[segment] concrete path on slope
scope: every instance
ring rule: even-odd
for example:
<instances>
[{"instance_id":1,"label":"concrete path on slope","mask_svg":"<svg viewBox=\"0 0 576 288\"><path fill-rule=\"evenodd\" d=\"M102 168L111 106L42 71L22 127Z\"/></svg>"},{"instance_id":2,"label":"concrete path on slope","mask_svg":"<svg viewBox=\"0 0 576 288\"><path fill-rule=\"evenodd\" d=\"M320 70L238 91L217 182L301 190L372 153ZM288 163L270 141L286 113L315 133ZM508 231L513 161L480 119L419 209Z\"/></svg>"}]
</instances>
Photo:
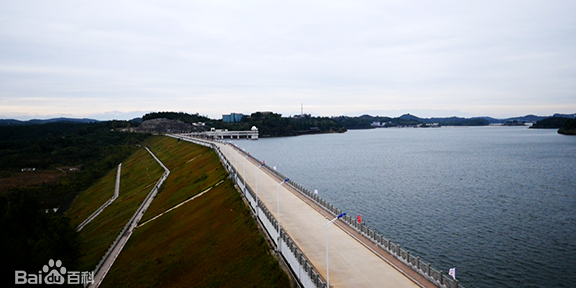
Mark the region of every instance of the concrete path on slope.
<instances>
[{"instance_id":1,"label":"concrete path on slope","mask_svg":"<svg viewBox=\"0 0 576 288\"><path fill-rule=\"evenodd\" d=\"M166 166L146 147L145 148L156 161L157 161L160 166L164 168L165 172L142 203L133 216L126 225L118 237L94 271L94 282L87 287L98 287L102 282L122 250L128 241L134 230L153 200L162 184L170 174L170 172Z\"/></svg>"},{"instance_id":2,"label":"concrete path on slope","mask_svg":"<svg viewBox=\"0 0 576 288\"><path fill-rule=\"evenodd\" d=\"M242 176L273 215L278 218L277 203L277 189L279 189L280 201L280 224L326 280L327 275L326 270L326 258L325 233L326 217L334 217L314 208L303 201L284 185L279 185L280 180L259 169L243 155L239 154L233 146L217 143L222 152ZM329 248L330 285L334 287L425 287L391 265L345 231L336 225L332 225L328 230Z\"/></svg>"},{"instance_id":3,"label":"concrete path on slope","mask_svg":"<svg viewBox=\"0 0 576 288\"><path fill-rule=\"evenodd\" d=\"M112 198L111 198L99 208L96 211L80 224L78 226L75 231L80 231L89 223L99 215L100 213L117 199L119 195L120 185L121 169L122 163L118 164L117 172L115 185L114 194Z\"/></svg>"},{"instance_id":4,"label":"concrete path on slope","mask_svg":"<svg viewBox=\"0 0 576 288\"><path fill-rule=\"evenodd\" d=\"M138 228L164 215L165 214L170 212L178 208L187 203L196 199L200 197L211 190L212 188L216 187L225 181L222 180L215 185L201 192L186 200L185 200L178 204L174 206L146 221L138 225L136 228Z\"/></svg>"}]
</instances>

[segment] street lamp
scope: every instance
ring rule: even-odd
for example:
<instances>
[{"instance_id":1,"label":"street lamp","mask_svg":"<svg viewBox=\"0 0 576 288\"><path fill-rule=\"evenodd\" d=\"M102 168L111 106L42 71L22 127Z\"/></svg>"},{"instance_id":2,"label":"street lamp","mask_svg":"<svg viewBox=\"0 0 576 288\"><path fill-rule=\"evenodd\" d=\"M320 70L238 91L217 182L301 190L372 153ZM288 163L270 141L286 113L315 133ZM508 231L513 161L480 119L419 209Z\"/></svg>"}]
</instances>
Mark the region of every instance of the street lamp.
<instances>
[{"instance_id":1,"label":"street lamp","mask_svg":"<svg viewBox=\"0 0 576 288\"><path fill-rule=\"evenodd\" d=\"M331 287L330 286L329 273L329 257L328 238L328 229L330 225L340 218L346 215L346 213L342 213L335 218L329 221L328 220L327 216L326 219L326 231L325 235L326 239L326 259L327 279L327 288Z\"/></svg>"},{"instance_id":2,"label":"street lamp","mask_svg":"<svg viewBox=\"0 0 576 288\"><path fill-rule=\"evenodd\" d=\"M279 191L279 187L283 184L289 181L289 178L288 178L277 184L277 209L278 221L277 226L278 235L277 248L277 252L280 252L280 206Z\"/></svg>"}]
</instances>

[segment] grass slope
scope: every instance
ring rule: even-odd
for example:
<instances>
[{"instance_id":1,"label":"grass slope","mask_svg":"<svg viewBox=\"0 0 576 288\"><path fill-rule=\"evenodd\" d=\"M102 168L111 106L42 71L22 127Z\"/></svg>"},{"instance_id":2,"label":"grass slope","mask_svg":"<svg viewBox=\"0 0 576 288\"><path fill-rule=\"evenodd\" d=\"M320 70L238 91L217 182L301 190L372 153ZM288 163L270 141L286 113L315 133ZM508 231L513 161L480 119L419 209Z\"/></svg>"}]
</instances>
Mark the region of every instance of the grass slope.
<instances>
[{"instance_id":1,"label":"grass slope","mask_svg":"<svg viewBox=\"0 0 576 288\"><path fill-rule=\"evenodd\" d=\"M170 176L166 179L162 192L158 194L144 216L141 222L145 221L188 199L221 181L227 178L228 174L222 166L215 152L208 148L168 137L163 137L159 138L155 138L149 143L149 147L154 154L164 163L171 172Z\"/></svg>"},{"instance_id":2,"label":"grass slope","mask_svg":"<svg viewBox=\"0 0 576 288\"><path fill-rule=\"evenodd\" d=\"M117 168L110 171L102 178L85 191L79 194L74 200L70 207L71 208L64 213L71 217L71 223L75 228L87 218L109 199L113 196L114 192Z\"/></svg>"},{"instance_id":3,"label":"grass slope","mask_svg":"<svg viewBox=\"0 0 576 288\"><path fill-rule=\"evenodd\" d=\"M93 270L97 264L123 228L135 212L164 171L143 147L133 154L128 160L123 162L121 176L119 197L95 219L84 227L80 234L82 241L82 249L83 255L80 261L81 262L80 271ZM116 169L113 169L111 179L104 178L102 181L107 182L112 182L111 186L106 187L104 191L96 190L87 191L78 196L80 199L73 204L69 211L82 211L81 206L86 205L91 207L86 210L96 209L102 204L98 202L91 204L90 199L86 192L107 194L103 198L107 199L112 196L115 178ZM70 212L69 216L74 220L78 216Z\"/></svg>"},{"instance_id":4,"label":"grass slope","mask_svg":"<svg viewBox=\"0 0 576 288\"><path fill-rule=\"evenodd\" d=\"M202 191L224 178L224 182L198 198L136 229L127 244L103 282L101 287L290 287L289 279L272 255L264 237L260 234L248 208L244 203L212 150L185 142L165 137L153 140L150 146L157 155L171 171L162 193L157 196L147 214L149 218ZM185 163L200 155L196 160Z\"/></svg>"}]
</instances>

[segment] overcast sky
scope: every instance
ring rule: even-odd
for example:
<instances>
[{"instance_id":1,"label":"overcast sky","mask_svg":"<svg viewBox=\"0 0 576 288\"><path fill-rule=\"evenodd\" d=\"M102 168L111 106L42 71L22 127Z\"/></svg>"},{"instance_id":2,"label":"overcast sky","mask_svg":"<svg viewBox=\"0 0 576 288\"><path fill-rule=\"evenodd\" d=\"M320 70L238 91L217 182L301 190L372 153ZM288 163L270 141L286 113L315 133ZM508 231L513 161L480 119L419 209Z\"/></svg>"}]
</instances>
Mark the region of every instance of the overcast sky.
<instances>
[{"instance_id":1,"label":"overcast sky","mask_svg":"<svg viewBox=\"0 0 576 288\"><path fill-rule=\"evenodd\" d=\"M275 111L287 116L300 113L301 102L305 112L318 116L356 115L364 114L394 116L409 113L422 117L441 116L492 116L501 118L531 114L576 113L576 1L405 1L75 1L0 1L0 118L89 117L99 119L129 119L150 111L180 111L218 118L231 112Z\"/></svg>"}]
</instances>

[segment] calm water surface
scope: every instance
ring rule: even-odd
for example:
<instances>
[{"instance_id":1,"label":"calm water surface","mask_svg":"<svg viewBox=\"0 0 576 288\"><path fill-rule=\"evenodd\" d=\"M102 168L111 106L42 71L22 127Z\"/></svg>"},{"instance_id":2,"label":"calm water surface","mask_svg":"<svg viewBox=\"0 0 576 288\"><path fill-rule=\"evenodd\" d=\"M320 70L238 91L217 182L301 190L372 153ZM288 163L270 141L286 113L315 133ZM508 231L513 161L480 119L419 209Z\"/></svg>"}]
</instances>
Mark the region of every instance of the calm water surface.
<instances>
[{"instance_id":1,"label":"calm water surface","mask_svg":"<svg viewBox=\"0 0 576 288\"><path fill-rule=\"evenodd\" d=\"M251 140L233 140L236 144L310 190L318 189L322 197L351 215L361 215L368 225L444 272L456 266L457 277L465 287L576 287L576 137L558 135L555 130L535 130L522 127L472 127L467 128L395 129L353 130L343 134L331 134Z\"/></svg>"}]
</instances>

